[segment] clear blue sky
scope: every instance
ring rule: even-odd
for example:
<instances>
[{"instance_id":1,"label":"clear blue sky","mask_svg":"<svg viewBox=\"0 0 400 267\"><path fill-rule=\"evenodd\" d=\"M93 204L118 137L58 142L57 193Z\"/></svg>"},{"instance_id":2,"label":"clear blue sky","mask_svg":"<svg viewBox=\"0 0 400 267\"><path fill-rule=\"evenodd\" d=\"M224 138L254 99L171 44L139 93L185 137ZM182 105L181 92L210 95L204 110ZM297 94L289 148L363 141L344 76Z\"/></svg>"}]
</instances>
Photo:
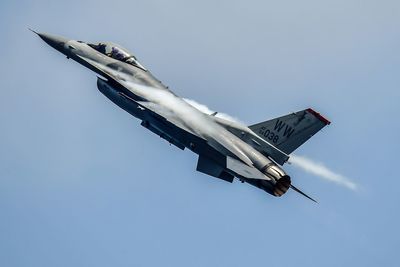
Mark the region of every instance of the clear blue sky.
<instances>
[{"instance_id":1,"label":"clear blue sky","mask_svg":"<svg viewBox=\"0 0 400 267\"><path fill-rule=\"evenodd\" d=\"M299 1L120 1L115 1L1 1L0 6L0 33L2 50L0 64L0 266L256 266L398 266L400 182L398 175L400 76L400 1L311 0ZM297 154L309 157L350 178L361 187L355 192L320 179L292 166L286 166L293 183L319 200L317 205L291 191L281 198L275 198L249 185L236 182L232 184L195 172L196 156L187 151L182 152L141 127L138 121L117 107L97 91L95 75L49 47L29 31L28 26L41 31L87 41L113 41L131 50L153 73L178 94L239 118L250 124L311 106L328 117L333 123L299 149Z\"/></svg>"}]
</instances>

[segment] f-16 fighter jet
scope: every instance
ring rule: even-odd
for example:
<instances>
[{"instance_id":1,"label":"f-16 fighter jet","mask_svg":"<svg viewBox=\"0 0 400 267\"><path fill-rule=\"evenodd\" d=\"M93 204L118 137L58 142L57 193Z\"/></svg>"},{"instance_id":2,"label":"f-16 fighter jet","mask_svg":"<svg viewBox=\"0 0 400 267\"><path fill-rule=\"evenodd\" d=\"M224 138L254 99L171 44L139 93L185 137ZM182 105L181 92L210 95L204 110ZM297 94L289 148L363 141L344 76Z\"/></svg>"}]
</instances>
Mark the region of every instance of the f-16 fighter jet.
<instances>
[{"instance_id":1,"label":"f-16 fighter jet","mask_svg":"<svg viewBox=\"0 0 400 267\"><path fill-rule=\"evenodd\" d=\"M235 177L242 181L257 187L274 196L280 197L291 188L311 200L316 201L305 194L291 184L291 177L280 167L289 160L289 155L301 145L330 122L320 114L310 108L287 115L248 126L238 122L226 120L217 116L216 113L205 114L175 94L171 90L152 75L150 71L143 66L132 53L118 45L110 42L88 43L42 33L36 33L42 40L55 49L98 74L97 86L100 92L121 108L140 120L142 126L148 129L182 150L186 148L198 154L197 171L232 183Z\"/></svg>"}]
</instances>

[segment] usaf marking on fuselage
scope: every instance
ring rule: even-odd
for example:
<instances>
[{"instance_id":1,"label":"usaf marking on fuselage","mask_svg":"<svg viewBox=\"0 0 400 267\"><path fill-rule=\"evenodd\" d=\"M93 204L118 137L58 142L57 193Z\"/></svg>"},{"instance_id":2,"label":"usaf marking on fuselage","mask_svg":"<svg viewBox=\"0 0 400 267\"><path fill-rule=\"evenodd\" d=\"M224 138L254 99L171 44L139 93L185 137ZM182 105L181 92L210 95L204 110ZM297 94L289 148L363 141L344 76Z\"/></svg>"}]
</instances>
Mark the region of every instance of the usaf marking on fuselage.
<instances>
[{"instance_id":1,"label":"usaf marking on fuselage","mask_svg":"<svg viewBox=\"0 0 400 267\"><path fill-rule=\"evenodd\" d=\"M182 150L187 148L199 155L197 166L197 171L231 182L237 177L242 181L253 185L275 196L282 196L290 188L312 200L316 201L292 185L290 176L279 166L284 164L289 159L289 155L312 136L330 122L311 108L274 119L248 126L238 122L230 121L217 117L217 113L209 114L203 113L175 94L150 73L137 59L134 55L118 45L106 42L96 43L88 43L45 34L37 33L45 42L63 54L98 74L97 86L100 92L117 105L141 121L141 125Z\"/></svg>"}]
</instances>

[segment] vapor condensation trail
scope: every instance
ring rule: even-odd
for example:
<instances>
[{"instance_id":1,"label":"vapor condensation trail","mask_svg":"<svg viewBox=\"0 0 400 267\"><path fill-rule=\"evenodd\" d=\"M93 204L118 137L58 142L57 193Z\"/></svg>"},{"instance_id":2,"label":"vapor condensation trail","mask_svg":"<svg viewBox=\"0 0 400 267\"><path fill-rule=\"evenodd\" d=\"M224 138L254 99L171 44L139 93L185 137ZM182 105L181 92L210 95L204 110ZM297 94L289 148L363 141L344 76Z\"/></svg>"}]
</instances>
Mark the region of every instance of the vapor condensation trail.
<instances>
[{"instance_id":1,"label":"vapor condensation trail","mask_svg":"<svg viewBox=\"0 0 400 267\"><path fill-rule=\"evenodd\" d=\"M331 170L321 163L316 162L306 157L302 156L295 155L291 155L289 161L289 162L298 167L309 173L313 174L323 179L333 182L337 184L345 187L354 191L358 191L358 185L345 176L337 173Z\"/></svg>"},{"instance_id":2,"label":"vapor condensation trail","mask_svg":"<svg viewBox=\"0 0 400 267\"><path fill-rule=\"evenodd\" d=\"M210 109L210 108L203 104L201 104L195 101L195 100L183 98L183 100L184 100L192 106L202 112L210 115L210 114L214 113L214 111ZM218 112L216 116L218 117L226 120L235 122L242 123L239 119L233 117L225 113L220 113Z\"/></svg>"}]
</instances>

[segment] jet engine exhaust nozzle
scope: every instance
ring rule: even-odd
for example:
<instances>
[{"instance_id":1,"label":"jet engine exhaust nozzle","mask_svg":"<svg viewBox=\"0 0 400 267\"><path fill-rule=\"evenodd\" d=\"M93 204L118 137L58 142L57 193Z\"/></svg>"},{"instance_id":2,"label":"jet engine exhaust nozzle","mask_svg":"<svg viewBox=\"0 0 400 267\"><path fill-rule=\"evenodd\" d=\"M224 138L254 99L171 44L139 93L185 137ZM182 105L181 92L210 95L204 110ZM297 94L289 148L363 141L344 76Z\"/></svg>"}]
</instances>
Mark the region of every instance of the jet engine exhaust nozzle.
<instances>
[{"instance_id":1,"label":"jet engine exhaust nozzle","mask_svg":"<svg viewBox=\"0 0 400 267\"><path fill-rule=\"evenodd\" d=\"M286 193L290 187L291 185L291 180L290 176L286 175L285 175L278 180L274 186L273 191L273 195L279 197Z\"/></svg>"}]
</instances>

